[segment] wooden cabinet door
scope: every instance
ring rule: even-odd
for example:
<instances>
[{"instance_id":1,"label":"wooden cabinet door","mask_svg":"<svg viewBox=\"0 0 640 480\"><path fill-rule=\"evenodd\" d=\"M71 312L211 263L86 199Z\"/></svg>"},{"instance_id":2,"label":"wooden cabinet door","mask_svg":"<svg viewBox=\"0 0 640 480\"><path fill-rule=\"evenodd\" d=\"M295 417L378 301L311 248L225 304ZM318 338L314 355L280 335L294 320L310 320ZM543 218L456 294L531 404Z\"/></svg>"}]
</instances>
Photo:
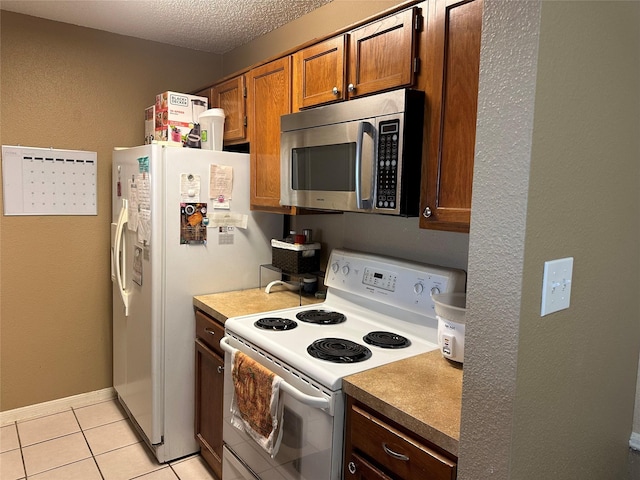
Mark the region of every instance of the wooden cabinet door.
<instances>
[{"instance_id":1,"label":"wooden cabinet door","mask_svg":"<svg viewBox=\"0 0 640 480\"><path fill-rule=\"evenodd\" d=\"M222 358L209 349L200 339L196 339L195 346L196 351L195 370L195 432L196 438L201 447L201 454L203 458L212 469L218 478L222 478L223 418L223 375L224 363Z\"/></svg>"},{"instance_id":2,"label":"wooden cabinet door","mask_svg":"<svg viewBox=\"0 0 640 480\"><path fill-rule=\"evenodd\" d=\"M420 227L456 231L468 232L470 222L477 107L481 31L482 21L482 0L435 0L426 37L426 54L433 64L429 65L425 88L428 101L426 140L423 149L427 157L423 162Z\"/></svg>"},{"instance_id":3,"label":"wooden cabinet door","mask_svg":"<svg viewBox=\"0 0 640 480\"><path fill-rule=\"evenodd\" d=\"M246 98L245 75L240 75L215 86L211 88L211 99L210 103L212 108L222 108L225 113L224 135L223 137L225 144L231 144L244 143L248 141L247 130Z\"/></svg>"},{"instance_id":4,"label":"wooden cabinet door","mask_svg":"<svg viewBox=\"0 0 640 480\"><path fill-rule=\"evenodd\" d=\"M420 28L420 11L417 7L399 12L364 26L351 32L349 42L348 98L352 98L380 91L412 85L414 81L414 69L417 64L415 34L416 28Z\"/></svg>"},{"instance_id":5,"label":"wooden cabinet door","mask_svg":"<svg viewBox=\"0 0 640 480\"><path fill-rule=\"evenodd\" d=\"M194 95L204 97L208 99L208 103L210 109L211 108L212 102L212 97L211 92L212 94L212 88L210 87L194 93Z\"/></svg>"},{"instance_id":6,"label":"wooden cabinet door","mask_svg":"<svg viewBox=\"0 0 640 480\"><path fill-rule=\"evenodd\" d=\"M294 111L313 106L345 100L345 68L346 58L345 53L346 35L329 39L296 52L293 56L293 91Z\"/></svg>"},{"instance_id":7,"label":"wooden cabinet door","mask_svg":"<svg viewBox=\"0 0 640 480\"><path fill-rule=\"evenodd\" d=\"M290 207L280 207L280 116L291 112L291 57L287 56L251 70L247 75L247 101L249 108L249 121L251 136L250 158L251 172L250 200L252 209L268 211L279 213L290 213Z\"/></svg>"}]
</instances>

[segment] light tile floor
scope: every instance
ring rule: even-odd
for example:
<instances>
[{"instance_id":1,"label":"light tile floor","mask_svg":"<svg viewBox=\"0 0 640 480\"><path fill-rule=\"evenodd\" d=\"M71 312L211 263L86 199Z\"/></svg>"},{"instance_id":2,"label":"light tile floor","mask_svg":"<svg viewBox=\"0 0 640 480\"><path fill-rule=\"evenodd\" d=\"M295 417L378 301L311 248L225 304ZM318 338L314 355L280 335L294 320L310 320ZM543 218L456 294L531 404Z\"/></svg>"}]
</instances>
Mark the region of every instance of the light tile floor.
<instances>
[{"instance_id":1,"label":"light tile floor","mask_svg":"<svg viewBox=\"0 0 640 480\"><path fill-rule=\"evenodd\" d=\"M198 454L166 464L160 465L133 428L125 413L115 399L77 408L72 408L50 415L11 423L0 428L0 480L7 480L174 480L216 480Z\"/></svg>"}]
</instances>

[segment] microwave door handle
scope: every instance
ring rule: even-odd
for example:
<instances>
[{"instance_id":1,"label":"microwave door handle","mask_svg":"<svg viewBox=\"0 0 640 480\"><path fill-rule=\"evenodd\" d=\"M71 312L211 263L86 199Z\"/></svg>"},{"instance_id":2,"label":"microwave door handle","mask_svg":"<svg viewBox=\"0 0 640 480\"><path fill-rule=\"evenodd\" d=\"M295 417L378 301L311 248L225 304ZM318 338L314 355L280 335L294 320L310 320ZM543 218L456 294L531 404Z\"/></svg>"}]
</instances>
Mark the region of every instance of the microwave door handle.
<instances>
[{"instance_id":1,"label":"microwave door handle","mask_svg":"<svg viewBox=\"0 0 640 480\"><path fill-rule=\"evenodd\" d=\"M375 131L374 127L370 122L364 121L359 123L356 147L355 178L356 204L358 209L370 210L372 207L372 198L364 199L362 197L362 162L364 133L366 133L374 139Z\"/></svg>"}]
</instances>

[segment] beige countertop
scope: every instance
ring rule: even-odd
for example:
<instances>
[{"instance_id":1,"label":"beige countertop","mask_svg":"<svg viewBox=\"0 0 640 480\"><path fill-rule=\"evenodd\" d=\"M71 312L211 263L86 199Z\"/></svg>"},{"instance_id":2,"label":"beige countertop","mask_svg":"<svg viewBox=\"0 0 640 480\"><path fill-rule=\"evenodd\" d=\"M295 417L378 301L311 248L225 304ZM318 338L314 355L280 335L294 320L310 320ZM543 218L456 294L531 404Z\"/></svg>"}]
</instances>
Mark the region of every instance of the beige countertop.
<instances>
[{"instance_id":1,"label":"beige countertop","mask_svg":"<svg viewBox=\"0 0 640 480\"><path fill-rule=\"evenodd\" d=\"M270 294L265 293L264 288L260 288L203 295L193 297L193 305L224 324L227 318L255 313L318 303L323 301L309 295L300 295L296 292L283 289L277 290L282 287L273 287Z\"/></svg>"},{"instance_id":2,"label":"beige countertop","mask_svg":"<svg viewBox=\"0 0 640 480\"><path fill-rule=\"evenodd\" d=\"M458 457L462 385L462 365L443 359L439 349L372 369L346 377L343 381L343 391L357 400L452 454Z\"/></svg>"}]
</instances>

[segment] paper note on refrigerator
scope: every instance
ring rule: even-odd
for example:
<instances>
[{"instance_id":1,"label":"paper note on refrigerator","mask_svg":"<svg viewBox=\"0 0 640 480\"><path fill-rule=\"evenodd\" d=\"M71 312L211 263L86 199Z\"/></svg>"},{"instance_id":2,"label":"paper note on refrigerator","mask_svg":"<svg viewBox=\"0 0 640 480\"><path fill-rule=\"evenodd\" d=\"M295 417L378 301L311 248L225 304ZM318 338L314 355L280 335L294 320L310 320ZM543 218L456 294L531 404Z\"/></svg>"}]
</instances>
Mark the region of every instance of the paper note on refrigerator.
<instances>
[{"instance_id":1,"label":"paper note on refrigerator","mask_svg":"<svg viewBox=\"0 0 640 480\"><path fill-rule=\"evenodd\" d=\"M232 198L233 178L233 167L211 164L210 167L209 193L209 197L213 200L211 205L214 208L229 208L229 202Z\"/></svg>"},{"instance_id":2,"label":"paper note on refrigerator","mask_svg":"<svg viewBox=\"0 0 640 480\"><path fill-rule=\"evenodd\" d=\"M244 214L225 212L210 212L206 214L209 221L208 227L235 227L245 229L247 229L248 219L248 215Z\"/></svg>"},{"instance_id":3,"label":"paper note on refrigerator","mask_svg":"<svg viewBox=\"0 0 640 480\"><path fill-rule=\"evenodd\" d=\"M138 239L141 243L150 244L151 234L151 185L149 173L144 172L136 175L137 194L138 214L138 224L137 229L138 235Z\"/></svg>"},{"instance_id":4,"label":"paper note on refrigerator","mask_svg":"<svg viewBox=\"0 0 640 480\"><path fill-rule=\"evenodd\" d=\"M200 197L200 190L201 186L200 175L194 174L181 174L180 194L182 202L190 202L199 201Z\"/></svg>"},{"instance_id":5,"label":"paper note on refrigerator","mask_svg":"<svg viewBox=\"0 0 640 480\"><path fill-rule=\"evenodd\" d=\"M147 209L140 209L138 216L139 217L137 235L138 241L146 245L150 245L151 235L151 211Z\"/></svg>"},{"instance_id":6,"label":"paper note on refrigerator","mask_svg":"<svg viewBox=\"0 0 640 480\"><path fill-rule=\"evenodd\" d=\"M128 219L127 226L128 230L135 232L138 228L138 201L137 184L133 180L129 180L129 196L127 204L127 209Z\"/></svg>"}]
</instances>

